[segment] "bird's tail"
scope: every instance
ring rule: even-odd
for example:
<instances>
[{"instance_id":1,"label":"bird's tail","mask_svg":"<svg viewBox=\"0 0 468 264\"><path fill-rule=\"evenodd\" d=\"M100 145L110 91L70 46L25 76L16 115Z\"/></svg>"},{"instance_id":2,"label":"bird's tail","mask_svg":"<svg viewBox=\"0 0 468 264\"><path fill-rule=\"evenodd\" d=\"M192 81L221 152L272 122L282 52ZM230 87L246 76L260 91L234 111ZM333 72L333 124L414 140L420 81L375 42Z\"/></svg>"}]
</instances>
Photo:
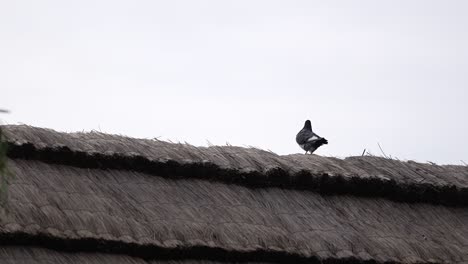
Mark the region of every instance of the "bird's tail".
<instances>
[{"instance_id":1,"label":"bird's tail","mask_svg":"<svg viewBox=\"0 0 468 264\"><path fill-rule=\"evenodd\" d=\"M324 138L321 138L319 141L320 144L328 144L328 140Z\"/></svg>"}]
</instances>

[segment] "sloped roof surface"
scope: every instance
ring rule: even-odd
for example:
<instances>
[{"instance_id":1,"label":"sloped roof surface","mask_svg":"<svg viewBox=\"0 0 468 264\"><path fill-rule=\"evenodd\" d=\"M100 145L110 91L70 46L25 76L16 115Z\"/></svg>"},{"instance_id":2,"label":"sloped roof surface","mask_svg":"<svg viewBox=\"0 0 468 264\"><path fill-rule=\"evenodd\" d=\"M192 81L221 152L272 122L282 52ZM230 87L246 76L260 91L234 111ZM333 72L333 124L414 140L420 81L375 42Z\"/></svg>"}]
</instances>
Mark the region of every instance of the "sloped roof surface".
<instances>
[{"instance_id":1,"label":"sloped roof surface","mask_svg":"<svg viewBox=\"0 0 468 264\"><path fill-rule=\"evenodd\" d=\"M77 253L61 252L43 248L32 247L28 248L22 247L8 247L0 248L0 257L1 263L12 264L22 263L35 264L45 263L58 264L80 264L84 263L89 264L113 264L117 263L122 264L216 264L223 263L216 261L194 260L145 260L140 258L119 254L92 253L84 252ZM268 264L265 262L241 262L244 264Z\"/></svg>"},{"instance_id":2,"label":"sloped roof surface","mask_svg":"<svg viewBox=\"0 0 468 264\"><path fill-rule=\"evenodd\" d=\"M342 160L311 155L297 155L281 156L260 150L231 147L198 148L188 145L149 140L141 140L98 133L59 133L51 130L22 126L10 126L2 128L10 141L9 165L15 176L10 184L8 208L0 223L0 241L19 247L0 252L9 256L20 250L32 250L48 256L64 251L102 252L106 257L114 258L116 254L132 256L131 261L148 261L160 258L185 260L190 259L234 261L299 262L337 261L417 263L440 262L454 263L468 261L468 213L465 200L468 178L467 168L463 166L440 166L367 157L351 158ZM51 251L20 247L27 245L37 246L48 245Z\"/></svg>"},{"instance_id":3,"label":"sloped roof surface","mask_svg":"<svg viewBox=\"0 0 468 264\"><path fill-rule=\"evenodd\" d=\"M94 132L90 133L60 133L52 130L25 126L6 126L4 130L11 143L9 156L13 157L28 158L76 166L135 170L172 178L176 177L205 178L244 185L261 187L276 186L286 188L314 190L324 193L347 193L360 196L377 196L397 200L468 206L468 166L447 165L443 166L412 162L405 162L377 157L352 157L344 159L299 154L283 156L257 149L226 146L204 147L196 147L186 144L174 144L161 141L131 138Z\"/></svg>"}]
</instances>

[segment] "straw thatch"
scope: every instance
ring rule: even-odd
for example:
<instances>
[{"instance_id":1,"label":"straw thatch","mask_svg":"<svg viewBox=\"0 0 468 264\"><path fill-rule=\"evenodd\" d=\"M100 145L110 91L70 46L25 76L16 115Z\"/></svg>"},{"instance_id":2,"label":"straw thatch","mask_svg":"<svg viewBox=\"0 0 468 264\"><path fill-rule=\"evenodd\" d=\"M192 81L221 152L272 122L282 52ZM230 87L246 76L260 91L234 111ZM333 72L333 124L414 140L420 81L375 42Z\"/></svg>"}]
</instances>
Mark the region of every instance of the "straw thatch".
<instances>
[{"instance_id":1,"label":"straw thatch","mask_svg":"<svg viewBox=\"0 0 468 264\"><path fill-rule=\"evenodd\" d=\"M9 209L10 213L2 220L0 230L5 241L13 242L34 241L67 250L78 248L82 250L91 250L104 243L104 249L117 253L155 257L163 254L178 255L182 249L187 256L195 258L207 255L222 255L217 250L238 259L237 252L262 256L269 260L280 253L301 258L316 257L322 259L354 258L368 260L405 262L410 261L448 260L455 262L468 259L468 214L465 208L449 208L425 204L409 204L397 203L382 199L367 199L348 196L332 196L326 197L310 192L275 188L255 189L194 179L174 180L131 171L88 169L59 165L52 165L37 161L10 160L9 164L15 174L15 180L10 184Z\"/></svg>"},{"instance_id":2,"label":"straw thatch","mask_svg":"<svg viewBox=\"0 0 468 264\"><path fill-rule=\"evenodd\" d=\"M24 126L9 126L4 129L10 141L9 167L15 176L10 180L8 209L0 221L0 258L17 264L16 257L24 256L25 262L70 263L77 262L100 263L205 263L228 262L341 263L385 262L404 263L457 263L468 262L468 213L464 203L457 200L466 188L467 178L466 168L458 166L437 166L369 158L336 159L302 155L280 156L259 150L228 147L197 148L193 146L127 138L96 133L67 134ZM407 197L394 201L398 195L388 193L409 186L439 190L453 190L457 195L439 192L435 198L416 203L417 199ZM382 195L372 190L355 191L368 181L374 179L373 185L380 190L387 188L386 181L392 181L394 188ZM321 181L308 181L300 177L315 177ZM454 206L437 205L449 202ZM303 188L299 183L310 183ZM352 179L353 185L345 184ZM333 190L334 185L342 190ZM417 197L426 195L418 192ZM204 260L199 262L190 259Z\"/></svg>"},{"instance_id":3,"label":"straw thatch","mask_svg":"<svg viewBox=\"0 0 468 264\"><path fill-rule=\"evenodd\" d=\"M374 197L383 197L398 201L411 202L424 202L457 206L468 206L468 166L458 166L450 165L442 166L412 162L404 162L376 157L353 157L342 159L309 155L291 155L283 156L253 148L244 148L228 146L196 147L186 144L174 144L161 141L131 138L94 132L90 133L59 133L52 130L25 126L5 126L4 130L10 144L10 157L33 159L62 164L90 168L104 168L134 170L170 178L179 177L202 178L254 187L266 187L270 186L317 191L323 194L345 194Z\"/></svg>"},{"instance_id":4,"label":"straw thatch","mask_svg":"<svg viewBox=\"0 0 468 264\"><path fill-rule=\"evenodd\" d=\"M139 258L118 254L89 253L83 252L77 253L59 252L52 250L42 248L30 247L32 248L16 247L8 247L0 248L0 259L2 264L16 264L20 263L37 264L42 263L65 264L80 264L84 263L89 264L116 264L114 263L123 264L215 264L222 263L215 261L193 260L146 260ZM241 262L244 264L267 264L264 262Z\"/></svg>"}]
</instances>

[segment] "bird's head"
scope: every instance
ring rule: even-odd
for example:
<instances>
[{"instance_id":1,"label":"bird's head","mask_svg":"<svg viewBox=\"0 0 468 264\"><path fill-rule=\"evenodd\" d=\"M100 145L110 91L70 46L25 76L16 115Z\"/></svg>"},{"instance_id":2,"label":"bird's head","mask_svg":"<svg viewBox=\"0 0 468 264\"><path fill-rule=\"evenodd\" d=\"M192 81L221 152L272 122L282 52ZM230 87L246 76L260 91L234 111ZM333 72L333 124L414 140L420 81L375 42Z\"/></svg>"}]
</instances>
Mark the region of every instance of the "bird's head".
<instances>
[{"instance_id":1,"label":"bird's head","mask_svg":"<svg viewBox=\"0 0 468 264\"><path fill-rule=\"evenodd\" d=\"M306 120L304 126L304 128L310 131L312 131L312 128L310 120Z\"/></svg>"}]
</instances>

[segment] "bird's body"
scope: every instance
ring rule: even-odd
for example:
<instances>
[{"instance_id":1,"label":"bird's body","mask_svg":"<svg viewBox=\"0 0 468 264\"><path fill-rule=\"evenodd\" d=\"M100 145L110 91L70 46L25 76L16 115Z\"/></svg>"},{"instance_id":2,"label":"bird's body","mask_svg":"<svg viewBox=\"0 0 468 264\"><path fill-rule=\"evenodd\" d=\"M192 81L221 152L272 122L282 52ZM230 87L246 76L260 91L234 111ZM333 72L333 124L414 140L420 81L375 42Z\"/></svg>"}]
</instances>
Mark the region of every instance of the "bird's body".
<instances>
[{"instance_id":1,"label":"bird's body","mask_svg":"<svg viewBox=\"0 0 468 264\"><path fill-rule=\"evenodd\" d=\"M312 131L311 121L307 120L304 125L303 129L299 131L299 132L296 137L296 141L302 149L306 151L305 155L309 151L311 155L317 148L324 144L328 144L328 141L324 138L319 136Z\"/></svg>"}]
</instances>

